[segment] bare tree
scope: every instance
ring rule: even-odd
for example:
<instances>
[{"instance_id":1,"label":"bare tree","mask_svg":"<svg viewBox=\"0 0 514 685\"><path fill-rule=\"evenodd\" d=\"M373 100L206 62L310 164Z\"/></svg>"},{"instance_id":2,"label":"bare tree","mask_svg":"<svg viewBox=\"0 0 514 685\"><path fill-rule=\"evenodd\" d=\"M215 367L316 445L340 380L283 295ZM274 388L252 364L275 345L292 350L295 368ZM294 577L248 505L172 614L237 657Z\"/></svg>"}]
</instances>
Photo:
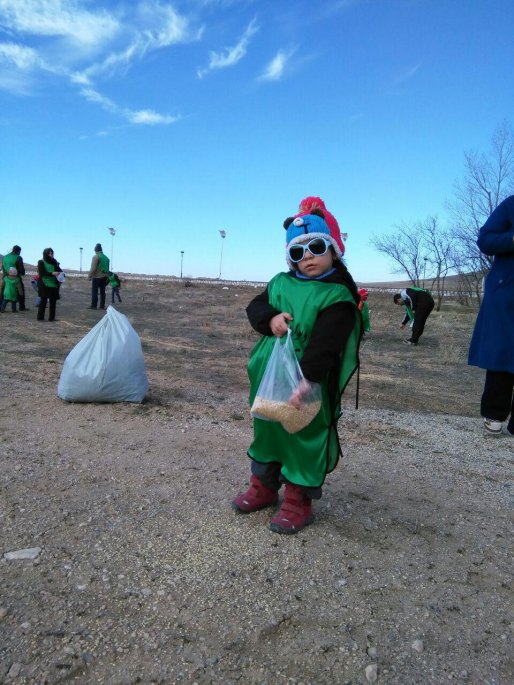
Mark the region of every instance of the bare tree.
<instances>
[{"instance_id":1,"label":"bare tree","mask_svg":"<svg viewBox=\"0 0 514 685\"><path fill-rule=\"evenodd\" d=\"M419 286L420 278L423 270L424 264L422 253L422 237L416 230L412 230L412 226L405 222L396 226L396 230L394 234L387 234L380 236L373 236L370 241L377 251L381 252L391 259L393 263L393 271L396 273L405 273L415 286Z\"/></svg>"},{"instance_id":2,"label":"bare tree","mask_svg":"<svg viewBox=\"0 0 514 685\"><path fill-rule=\"evenodd\" d=\"M416 226L422 237L422 242L429 268L430 279L432 283L432 290L434 290L436 295L436 311L440 310L446 287L446 278L451 270L455 269L455 258L452 237L448 232L440 227L437 217L432 216Z\"/></svg>"},{"instance_id":3,"label":"bare tree","mask_svg":"<svg viewBox=\"0 0 514 685\"><path fill-rule=\"evenodd\" d=\"M514 192L514 136L510 123L505 121L497 127L492 137L490 150L487 154L474 151L465 153L465 173L463 179L454 185L454 198L446 203L451 219L451 233L455 242L455 269L461 274L463 282L467 282L470 296L475 296L480 303L483 278L491 266L491 258L481 253L476 243L480 229L488 217L501 201Z\"/></svg>"},{"instance_id":4,"label":"bare tree","mask_svg":"<svg viewBox=\"0 0 514 685\"><path fill-rule=\"evenodd\" d=\"M437 307L439 311L444 294L446 277L454 265L454 256L451 236L440 227L437 217L431 216L423 221L405 222L397 226L394 234L373 237L371 241L374 247L392 260L395 273L405 273L415 287L425 287L425 281L429 280L436 292L437 302Z\"/></svg>"}]
</instances>

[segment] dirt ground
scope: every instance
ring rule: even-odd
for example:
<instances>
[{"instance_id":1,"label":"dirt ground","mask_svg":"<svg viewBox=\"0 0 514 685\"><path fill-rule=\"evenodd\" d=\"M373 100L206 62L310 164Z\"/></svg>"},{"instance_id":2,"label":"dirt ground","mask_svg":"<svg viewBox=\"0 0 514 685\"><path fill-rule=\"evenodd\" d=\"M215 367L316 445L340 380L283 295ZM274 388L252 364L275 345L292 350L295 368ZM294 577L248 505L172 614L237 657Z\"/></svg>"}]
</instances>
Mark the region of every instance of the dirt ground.
<instances>
[{"instance_id":1,"label":"dirt ground","mask_svg":"<svg viewBox=\"0 0 514 685\"><path fill-rule=\"evenodd\" d=\"M484 436L478 411L484 372L465 365L474 312L449 301L430 317L422 343L415 349L402 344L401 313L389 294L371 293L372 330L362 345L359 408L355 410L356 378L346 392L340 428L344 458L327 480L314 524L295 536L280 536L269 531L270 510L242 517L231 512L230 499L247 485L251 423L247 402L246 362L257 337L246 320L245 306L259 290L251 286L127 280L123 285L120 311L126 314L141 338L151 390L143 404L69 404L55 396L63 359L105 312L88 310L90 285L83 279L68 277L57 310L58 322L37 322L31 296L29 313L0 314L0 683L38 685L60 683L230 685L363 685L369 682L408 685L512 685L512 470L514 439ZM33 560L8 559L6 553L38 547Z\"/></svg>"}]
</instances>

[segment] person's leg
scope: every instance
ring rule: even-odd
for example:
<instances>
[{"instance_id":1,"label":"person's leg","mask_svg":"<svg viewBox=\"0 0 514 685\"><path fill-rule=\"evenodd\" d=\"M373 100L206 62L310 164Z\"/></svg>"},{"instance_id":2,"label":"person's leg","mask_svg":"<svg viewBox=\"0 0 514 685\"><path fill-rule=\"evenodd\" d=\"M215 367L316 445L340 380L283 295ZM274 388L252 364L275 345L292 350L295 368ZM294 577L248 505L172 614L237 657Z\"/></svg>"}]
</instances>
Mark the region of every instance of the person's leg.
<instances>
[{"instance_id":1,"label":"person's leg","mask_svg":"<svg viewBox=\"0 0 514 685\"><path fill-rule=\"evenodd\" d=\"M238 513L250 513L275 504L278 500L280 464L274 462L267 464L257 462L252 459L251 466L252 474L250 478L250 484L247 491L237 496L232 502L232 508Z\"/></svg>"},{"instance_id":2,"label":"person's leg","mask_svg":"<svg viewBox=\"0 0 514 685\"><path fill-rule=\"evenodd\" d=\"M11 300L11 307L12 313L17 313L17 303L14 299L12 302Z\"/></svg>"},{"instance_id":3,"label":"person's leg","mask_svg":"<svg viewBox=\"0 0 514 685\"><path fill-rule=\"evenodd\" d=\"M412 343L417 344L424 330L426 322L430 314L434 307L434 302L428 302L420 304L415 312L412 333L410 340Z\"/></svg>"},{"instance_id":4,"label":"person's leg","mask_svg":"<svg viewBox=\"0 0 514 685\"><path fill-rule=\"evenodd\" d=\"M503 422L512 411L514 406L513 401L514 374L503 372L487 370L481 402L481 414L484 418L499 422Z\"/></svg>"},{"instance_id":5,"label":"person's leg","mask_svg":"<svg viewBox=\"0 0 514 685\"><path fill-rule=\"evenodd\" d=\"M98 279L94 278L92 278L91 293L91 307L92 309L96 309L98 304Z\"/></svg>"},{"instance_id":6,"label":"person's leg","mask_svg":"<svg viewBox=\"0 0 514 685\"><path fill-rule=\"evenodd\" d=\"M284 499L279 511L272 519L270 523L270 529L274 532L284 534L294 534L298 532L308 525L313 522L314 518L312 511L312 500L307 494L306 488L286 482L285 489Z\"/></svg>"},{"instance_id":7,"label":"person's leg","mask_svg":"<svg viewBox=\"0 0 514 685\"><path fill-rule=\"evenodd\" d=\"M38 307L37 320L44 320L45 311L47 302L47 297L45 296L41 296L40 299Z\"/></svg>"},{"instance_id":8,"label":"person's leg","mask_svg":"<svg viewBox=\"0 0 514 685\"><path fill-rule=\"evenodd\" d=\"M54 321L55 319L56 307L57 295L57 291L56 293L52 293L49 297L49 316L48 320L50 321Z\"/></svg>"},{"instance_id":9,"label":"person's leg","mask_svg":"<svg viewBox=\"0 0 514 685\"><path fill-rule=\"evenodd\" d=\"M101 278L103 279L99 279L100 301L100 307L101 309L105 309L106 285L108 281L106 278Z\"/></svg>"},{"instance_id":10,"label":"person's leg","mask_svg":"<svg viewBox=\"0 0 514 685\"><path fill-rule=\"evenodd\" d=\"M112 304L114 304L115 298L115 288L112 288L111 299Z\"/></svg>"},{"instance_id":11,"label":"person's leg","mask_svg":"<svg viewBox=\"0 0 514 685\"><path fill-rule=\"evenodd\" d=\"M25 289L24 284L22 279L20 279L21 291L18 296L19 308L20 311L27 311L27 309L25 305Z\"/></svg>"}]
</instances>

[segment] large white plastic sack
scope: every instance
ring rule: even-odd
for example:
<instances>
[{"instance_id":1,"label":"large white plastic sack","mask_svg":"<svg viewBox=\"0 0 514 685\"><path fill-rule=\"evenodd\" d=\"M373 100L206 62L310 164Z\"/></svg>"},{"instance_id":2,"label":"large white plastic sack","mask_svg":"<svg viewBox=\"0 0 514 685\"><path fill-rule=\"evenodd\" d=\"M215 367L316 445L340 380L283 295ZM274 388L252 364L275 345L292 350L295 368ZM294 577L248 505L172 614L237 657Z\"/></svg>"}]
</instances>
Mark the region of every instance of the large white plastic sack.
<instances>
[{"instance_id":1,"label":"large white plastic sack","mask_svg":"<svg viewBox=\"0 0 514 685\"><path fill-rule=\"evenodd\" d=\"M148 383L140 339L125 315L121 314L113 307L109 306L105 315L70 352L65 360L58 385L57 394L63 400L78 402L142 402L148 390Z\"/></svg>"}]
</instances>

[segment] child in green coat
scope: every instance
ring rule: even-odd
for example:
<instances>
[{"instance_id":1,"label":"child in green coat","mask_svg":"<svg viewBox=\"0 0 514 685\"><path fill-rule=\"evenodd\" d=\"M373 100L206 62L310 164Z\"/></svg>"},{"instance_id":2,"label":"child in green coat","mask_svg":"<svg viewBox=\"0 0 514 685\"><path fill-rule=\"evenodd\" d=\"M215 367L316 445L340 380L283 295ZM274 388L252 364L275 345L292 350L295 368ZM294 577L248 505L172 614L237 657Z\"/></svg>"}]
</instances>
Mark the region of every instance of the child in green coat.
<instances>
[{"instance_id":1,"label":"child in green coat","mask_svg":"<svg viewBox=\"0 0 514 685\"><path fill-rule=\"evenodd\" d=\"M321 391L321 407L310 423L296 433L285 431L281 423L254 418L254 438L248 452L251 462L251 476L248 490L233 500L232 507L237 513L249 513L277 503L280 486L285 484L285 495L280 509L269 526L273 532L294 534L313 521L312 499L320 499L325 476L336 467L341 451L337 431L337 422L341 414L340 396L358 365L358 350L362 329L362 319L358 308L359 296L354 282L342 261L341 237L332 234L320 209L309 214L286 220L286 258L291 271L280 273L271 280L264 292L253 299L246 310L252 327L263 335L252 351L248 367L250 382L250 405L254 400L276 340L290 331L304 379L289 399L289 404L298 409L314 384L319 384Z\"/></svg>"},{"instance_id":2,"label":"child in green coat","mask_svg":"<svg viewBox=\"0 0 514 685\"><path fill-rule=\"evenodd\" d=\"M121 285L120 279L116 273L110 272L109 275L109 283L112 289L112 305L115 301L115 295L117 298L118 302L122 302L119 292Z\"/></svg>"},{"instance_id":3,"label":"child in green coat","mask_svg":"<svg viewBox=\"0 0 514 685\"><path fill-rule=\"evenodd\" d=\"M21 284L21 280L15 267L10 267L7 274L4 278L4 294L2 302L0 304L0 311L5 312L8 302L11 302L11 309L12 313L17 313L17 300L23 293Z\"/></svg>"}]
</instances>

